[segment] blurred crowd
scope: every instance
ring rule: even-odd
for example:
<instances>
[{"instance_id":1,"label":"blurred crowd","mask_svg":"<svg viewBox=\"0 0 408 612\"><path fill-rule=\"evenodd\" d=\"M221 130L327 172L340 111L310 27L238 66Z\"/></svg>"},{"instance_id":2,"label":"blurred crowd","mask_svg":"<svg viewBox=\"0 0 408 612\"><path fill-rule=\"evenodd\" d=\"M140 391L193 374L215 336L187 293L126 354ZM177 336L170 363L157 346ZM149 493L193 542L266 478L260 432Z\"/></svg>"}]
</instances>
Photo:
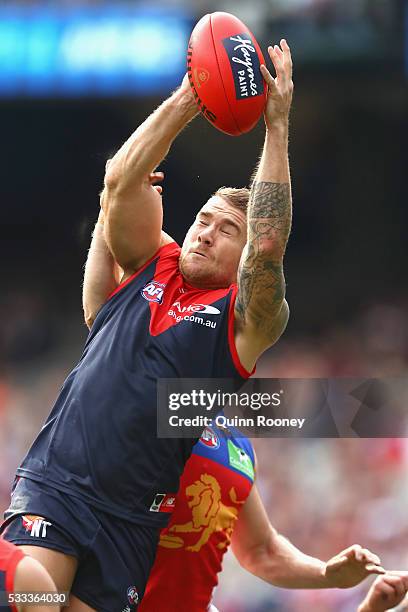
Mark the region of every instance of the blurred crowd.
<instances>
[{"instance_id":1,"label":"blurred crowd","mask_svg":"<svg viewBox=\"0 0 408 612\"><path fill-rule=\"evenodd\" d=\"M388 568L399 569L408 568L408 537L406 472L408 467L408 442L402 439L259 439L254 442L258 459L258 485L269 515L275 527L306 553L326 559L352 544L360 543L378 553ZM79 357L86 330L79 319L62 319L50 314L46 299L39 295L16 292L3 301L0 331L0 509L6 509L15 469L48 414L65 376ZM365 309L347 324L332 327L315 337L294 337L289 330L260 362L257 371L259 377L345 377L383 376L406 377L408 372L408 311L402 302L398 305L377 304ZM230 552L227 557L216 598L222 612L295 612L307 609L322 612L352 612L368 587L368 582L350 591L289 591L273 588L239 569Z\"/></svg>"}]
</instances>

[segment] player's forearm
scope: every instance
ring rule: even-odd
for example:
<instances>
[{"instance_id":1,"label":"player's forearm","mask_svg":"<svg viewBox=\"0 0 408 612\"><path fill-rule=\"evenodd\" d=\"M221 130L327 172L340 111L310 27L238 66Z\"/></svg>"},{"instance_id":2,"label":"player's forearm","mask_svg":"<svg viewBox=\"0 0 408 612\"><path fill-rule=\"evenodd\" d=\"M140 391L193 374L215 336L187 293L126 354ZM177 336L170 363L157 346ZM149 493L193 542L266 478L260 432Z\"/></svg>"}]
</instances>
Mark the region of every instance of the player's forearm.
<instances>
[{"instance_id":1,"label":"player's forearm","mask_svg":"<svg viewBox=\"0 0 408 612\"><path fill-rule=\"evenodd\" d=\"M265 544L263 550L260 549L258 555L254 555L253 558L246 568L253 574L275 586L286 588L306 589L327 588L329 585L324 575L325 565L322 561L304 554L300 551L281 535L277 535L270 540L269 544Z\"/></svg>"},{"instance_id":2,"label":"player's forearm","mask_svg":"<svg viewBox=\"0 0 408 612\"><path fill-rule=\"evenodd\" d=\"M288 134L289 128L288 119L286 118L274 122L270 127L266 129L265 141L260 161L254 178L254 182L268 182L286 184L290 185L290 175L288 153Z\"/></svg>"},{"instance_id":3,"label":"player's forearm","mask_svg":"<svg viewBox=\"0 0 408 612\"><path fill-rule=\"evenodd\" d=\"M115 263L104 236L103 216L102 212L95 227L85 267L83 287L83 304L84 318L87 325L91 327L97 313L110 294L117 286L114 273Z\"/></svg>"},{"instance_id":4,"label":"player's forearm","mask_svg":"<svg viewBox=\"0 0 408 612\"><path fill-rule=\"evenodd\" d=\"M282 261L290 231L292 216L292 202L288 155L288 126L287 121L279 121L271 128L267 130L263 152L254 180L251 191L248 213L249 224L248 229L248 243L252 245L259 256L263 255L274 261Z\"/></svg>"},{"instance_id":5,"label":"player's forearm","mask_svg":"<svg viewBox=\"0 0 408 612\"><path fill-rule=\"evenodd\" d=\"M123 189L129 188L140 183L143 178L155 169L166 156L175 138L182 130L199 112L192 95L187 89L180 88L145 120L119 150L109 163L105 178L105 182L108 187Z\"/></svg>"},{"instance_id":6,"label":"player's forearm","mask_svg":"<svg viewBox=\"0 0 408 612\"><path fill-rule=\"evenodd\" d=\"M241 260L238 273L238 285L239 289L236 310L243 321L251 319L259 329L263 329L263 334L275 338L275 324L284 304L285 290L285 281L283 271L283 260L291 226L292 211L287 152L287 136L284 132L284 126L279 125L275 131L268 131L262 158L251 191L248 212L248 239Z\"/></svg>"}]
</instances>

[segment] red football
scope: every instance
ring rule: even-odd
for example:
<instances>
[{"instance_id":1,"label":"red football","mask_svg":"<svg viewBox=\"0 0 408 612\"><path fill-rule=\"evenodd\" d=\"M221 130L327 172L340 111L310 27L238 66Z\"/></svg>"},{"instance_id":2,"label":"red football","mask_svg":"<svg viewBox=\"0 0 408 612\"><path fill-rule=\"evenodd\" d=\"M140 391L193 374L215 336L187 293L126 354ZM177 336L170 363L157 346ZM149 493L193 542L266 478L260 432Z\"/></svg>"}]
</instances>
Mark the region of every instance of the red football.
<instances>
[{"instance_id":1,"label":"red football","mask_svg":"<svg viewBox=\"0 0 408 612\"><path fill-rule=\"evenodd\" d=\"M265 60L256 40L248 28L236 16L223 12L216 12L205 16L196 24L190 39L187 60L187 65L190 84L201 112L218 129L230 135L238 136L251 130L257 123L265 108L267 93L267 87L260 70L260 66Z\"/></svg>"}]
</instances>

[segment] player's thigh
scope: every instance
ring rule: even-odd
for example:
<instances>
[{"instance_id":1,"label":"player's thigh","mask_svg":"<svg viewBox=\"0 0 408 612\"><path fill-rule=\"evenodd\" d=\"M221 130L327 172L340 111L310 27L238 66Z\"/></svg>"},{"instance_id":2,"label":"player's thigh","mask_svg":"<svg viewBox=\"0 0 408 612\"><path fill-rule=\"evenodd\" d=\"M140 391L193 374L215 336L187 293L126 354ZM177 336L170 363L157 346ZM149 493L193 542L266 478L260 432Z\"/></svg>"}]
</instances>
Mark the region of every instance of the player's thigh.
<instances>
[{"instance_id":1,"label":"player's thigh","mask_svg":"<svg viewBox=\"0 0 408 612\"><path fill-rule=\"evenodd\" d=\"M69 606L62 608L63 612L67 610L69 610L69 612L97 612L97 610L96 609L89 606L75 596L71 594L69 601Z\"/></svg>"},{"instance_id":2,"label":"player's thigh","mask_svg":"<svg viewBox=\"0 0 408 612\"><path fill-rule=\"evenodd\" d=\"M50 575L54 582L59 592L69 592L77 570L78 562L76 558L70 555L40 546L22 545L18 547L25 553L36 559L43 565Z\"/></svg>"}]
</instances>

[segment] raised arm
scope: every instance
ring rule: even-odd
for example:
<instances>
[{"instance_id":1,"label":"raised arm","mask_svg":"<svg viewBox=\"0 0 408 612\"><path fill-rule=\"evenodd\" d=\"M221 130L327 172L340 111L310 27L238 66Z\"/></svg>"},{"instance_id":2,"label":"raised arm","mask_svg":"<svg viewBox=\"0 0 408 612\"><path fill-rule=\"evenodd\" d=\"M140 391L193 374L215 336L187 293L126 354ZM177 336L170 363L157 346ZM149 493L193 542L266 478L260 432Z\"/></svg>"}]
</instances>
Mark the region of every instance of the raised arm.
<instances>
[{"instance_id":1,"label":"raised arm","mask_svg":"<svg viewBox=\"0 0 408 612\"><path fill-rule=\"evenodd\" d=\"M307 589L312 588L348 588L354 586L371 574L384 573L377 556L357 545L351 547L332 558L326 563L303 553L276 531L270 522L255 485L240 513L231 540L232 549L241 566L249 572L273 585L285 588Z\"/></svg>"},{"instance_id":2,"label":"raised arm","mask_svg":"<svg viewBox=\"0 0 408 612\"><path fill-rule=\"evenodd\" d=\"M83 292L82 296L84 317L85 322L90 330L98 312L109 296L123 278L124 274L123 270L114 259L112 254L107 244L105 236L105 222L103 210L103 200L106 195L105 191L101 195L101 209L92 235L92 239L84 271ZM156 183L161 181L163 177L163 173L152 173L149 176L149 183L160 196L162 192L162 187ZM169 241L172 239L162 231L162 240Z\"/></svg>"},{"instance_id":3,"label":"raised arm","mask_svg":"<svg viewBox=\"0 0 408 612\"><path fill-rule=\"evenodd\" d=\"M162 243L162 205L161 194L152 187L149 176L167 154L173 141L180 132L199 112L186 77L180 88L153 113L132 135L119 150L109 163L105 175L105 185L103 201L103 208L105 215L105 234L108 245L116 261L124 270L127 276L132 273L153 255Z\"/></svg>"},{"instance_id":4,"label":"raised arm","mask_svg":"<svg viewBox=\"0 0 408 612\"><path fill-rule=\"evenodd\" d=\"M283 271L283 259L290 230L292 213L290 176L288 157L288 124L293 90L291 53L286 41L282 40L281 47L269 47L268 51L278 76L274 79L264 65L261 69L269 89L267 104L265 112L266 136L262 155L252 186L248 210L248 232L247 243L242 255L238 275L238 293L235 310L236 326L236 343L239 356L247 369L251 369L262 352L277 340L285 328L290 313L285 298L285 281Z\"/></svg>"},{"instance_id":5,"label":"raised arm","mask_svg":"<svg viewBox=\"0 0 408 612\"><path fill-rule=\"evenodd\" d=\"M110 293L116 288L118 279L116 274L118 266L115 262L106 242L104 234L105 230L104 225L104 212L101 210L92 235L92 239L85 267L84 274L82 300L85 323L90 329L100 308L105 302Z\"/></svg>"}]
</instances>

